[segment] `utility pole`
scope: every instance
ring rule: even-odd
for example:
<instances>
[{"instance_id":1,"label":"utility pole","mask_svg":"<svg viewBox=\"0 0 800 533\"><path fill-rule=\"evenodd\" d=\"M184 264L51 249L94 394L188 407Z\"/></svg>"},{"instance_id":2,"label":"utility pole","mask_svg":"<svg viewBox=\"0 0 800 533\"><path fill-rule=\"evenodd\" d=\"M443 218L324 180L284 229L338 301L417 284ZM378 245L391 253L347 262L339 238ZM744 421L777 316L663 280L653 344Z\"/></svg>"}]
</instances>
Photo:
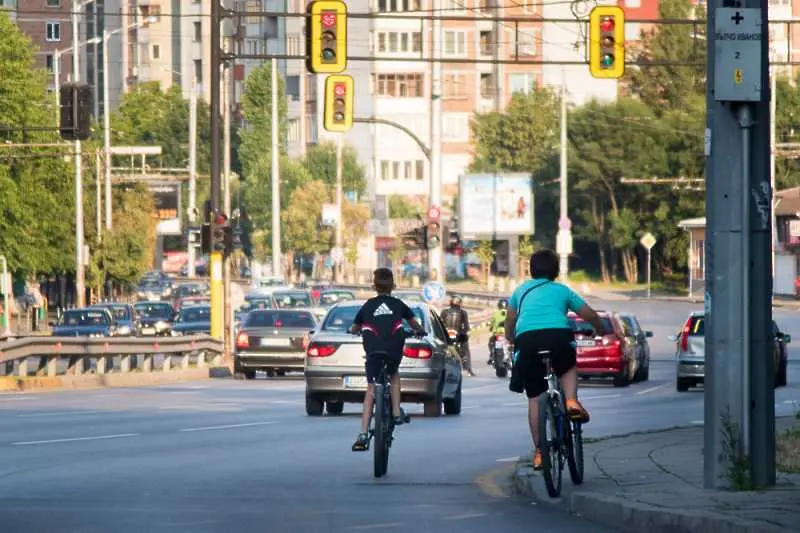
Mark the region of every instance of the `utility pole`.
<instances>
[{"instance_id":1,"label":"utility pole","mask_svg":"<svg viewBox=\"0 0 800 533\"><path fill-rule=\"evenodd\" d=\"M96 161L96 240L99 244L101 240L102 230L102 178L101 180L102 173L100 151L95 149Z\"/></svg>"},{"instance_id":2,"label":"utility pole","mask_svg":"<svg viewBox=\"0 0 800 533\"><path fill-rule=\"evenodd\" d=\"M280 197L279 160L280 156L279 152L278 125L279 121L278 112L278 80L277 59L272 57L271 62L271 159L272 165L271 169L272 193L272 262L273 276L283 276L283 270L281 266Z\"/></svg>"},{"instance_id":3,"label":"utility pole","mask_svg":"<svg viewBox=\"0 0 800 533\"><path fill-rule=\"evenodd\" d=\"M109 62L108 50L109 46L110 32L104 29L102 37L102 46L104 66L103 71L103 97L104 147L105 171L105 207L106 217L105 226L107 230L112 230L112 192L111 177L112 169L111 146L110 108L109 83Z\"/></svg>"},{"instance_id":4,"label":"utility pole","mask_svg":"<svg viewBox=\"0 0 800 533\"><path fill-rule=\"evenodd\" d=\"M433 0L432 5L433 14L432 45L433 62L432 66L431 107L431 122L430 126L431 138L430 176L429 207L436 207L441 209L441 200L442 140L441 136L442 120L442 68L441 57L443 37L441 16L442 0ZM428 265L429 275L433 280L434 271L440 279L444 279L442 268L442 243L441 238L439 245L428 250Z\"/></svg>"},{"instance_id":5,"label":"utility pole","mask_svg":"<svg viewBox=\"0 0 800 533\"><path fill-rule=\"evenodd\" d=\"M770 184L770 135L768 27L767 5L760 0L743 0L742 7L726 7L728 0L714 0L709 4L707 34L718 37L708 40L706 160L707 239L705 313L706 329L706 363L704 445L704 484L708 489L727 485L729 468L736 462L745 462L750 483L762 487L775 484L775 442L772 358L760 355L772 353L771 304L772 282L770 265L772 192ZM729 39L739 34L748 34L748 39Z\"/></svg>"},{"instance_id":6,"label":"utility pole","mask_svg":"<svg viewBox=\"0 0 800 533\"><path fill-rule=\"evenodd\" d=\"M195 214L197 209L196 204L197 140L197 88L196 77L193 77L192 86L190 95L189 112L189 183L188 218L190 227L197 222ZM189 237L187 250L188 258L188 274L189 278L194 278L196 274L195 268L196 258L196 246Z\"/></svg>"},{"instance_id":7,"label":"utility pole","mask_svg":"<svg viewBox=\"0 0 800 533\"><path fill-rule=\"evenodd\" d=\"M299 127L300 149L299 153L301 158L305 157L307 149L307 112L306 108L307 94L307 79L308 75L305 70L301 70L299 78L299 98L300 102L299 111Z\"/></svg>"},{"instance_id":8,"label":"utility pole","mask_svg":"<svg viewBox=\"0 0 800 533\"><path fill-rule=\"evenodd\" d=\"M76 302L77 307L83 307L85 303L85 289L83 253L84 241L84 231L82 169L81 140L74 140L74 149L75 189L75 255L76 259L75 280ZM71 13L73 48L73 60L72 64L73 82L77 84L80 79L80 53L78 46L80 35L79 31L78 10L81 4L76 0L72 0Z\"/></svg>"},{"instance_id":9,"label":"utility pole","mask_svg":"<svg viewBox=\"0 0 800 533\"><path fill-rule=\"evenodd\" d=\"M210 196L211 218L208 222L214 223L216 216L221 207L220 197L221 189L221 168L220 154L221 150L220 127L221 51L221 9L220 0L211 0L210 35L210 96L211 156L210 179L211 185ZM211 336L221 340L225 339L224 321L223 254L212 250L209 256L209 268L211 291Z\"/></svg>"},{"instance_id":10,"label":"utility pole","mask_svg":"<svg viewBox=\"0 0 800 533\"><path fill-rule=\"evenodd\" d=\"M224 64L223 79L223 154L224 212L228 217L231 222L231 175L230 116L230 69ZM225 335L224 340L225 358L232 358L233 323L231 295L231 256L224 257L223 271L224 315L224 325Z\"/></svg>"},{"instance_id":11,"label":"utility pole","mask_svg":"<svg viewBox=\"0 0 800 533\"><path fill-rule=\"evenodd\" d=\"M335 247L339 252L339 259L343 258L343 186L342 182L343 178L343 165L342 156L343 140L344 134L337 135L336 152L336 197L337 219L335 238ZM341 283L343 272L343 261L334 262L334 281Z\"/></svg>"},{"instance_id":12,"label":"utility pole","mask_svg":"<svg viewBox=\"0 0 800 533\"><path fill-rule=\"evenodd\" d=\"M561 280L567 281L569 274L569 256L572 251L572 244L571 223L568 213L568 167L567 108L566 80L562 79L561 95L560 140L560 215L558 224L557 247L557 252L559 256L559 268Z\"/></svg>"},{"instance_id":13,"label":"utility pole","mask_svg":"<svg viewBox=\"0 0 800 533\"><path fill-rule=\"evenodd\" d=\"M776 209L776 194L777 190L776 183L776 108L777 86L777 78L775 70L770 68L770 175L770 184L772 192L771 215L771 240L772 244L771 249L771 269L773 281L775 277L776 267L776 255L778 244L778 240L775 207Z\"/></svg>"}]
</instances>

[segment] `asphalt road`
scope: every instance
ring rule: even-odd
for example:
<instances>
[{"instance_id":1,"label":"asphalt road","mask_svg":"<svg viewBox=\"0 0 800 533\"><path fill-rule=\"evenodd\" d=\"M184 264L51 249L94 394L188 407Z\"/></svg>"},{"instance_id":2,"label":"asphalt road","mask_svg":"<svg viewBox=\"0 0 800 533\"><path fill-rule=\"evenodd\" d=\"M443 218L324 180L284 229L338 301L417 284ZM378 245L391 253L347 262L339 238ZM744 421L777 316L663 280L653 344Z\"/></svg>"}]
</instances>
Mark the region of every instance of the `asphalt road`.
<instances>
[{"instance_id":1,"label":"asphalt road","mask_svg":"<svg viewBox=\"0 0 800 533\"><path fill-rule=\"evenodd\" d=\"M344 417L305 417L302 378L245 381L222 380L159 387L0 395L0 513L3 533L190 532L340 533L365 531L482 533L487 531L576 533L608 533L613 531L511 496L502 469L529 448L524 398L507 392L507 381L494 378L489 369L476 363L480 376L465 380L464 411L460 417L422 418L420 406L409 406L413 423L398 430L386 479L372 478L372 454L349 451L358 428L357 405L347 405ZM645 328L654 330L651 381L616 390L608 384L588 384L580 392L593 417L586 429L587 437L702 423L703 392L675 393L671 343L658 339L676 330L690 308L682 304L629 304L625 307L639 313ZM791 414L800 401L800 363L790 364L789 387L777 390L776 405L779 414ZM797 318L779 311L776 318L787 332L800 335ZM476 345L473 359L480 364L486 352ZM793 349L790 357L800 362L800 352Z\"/></svg>"}]
</instances>

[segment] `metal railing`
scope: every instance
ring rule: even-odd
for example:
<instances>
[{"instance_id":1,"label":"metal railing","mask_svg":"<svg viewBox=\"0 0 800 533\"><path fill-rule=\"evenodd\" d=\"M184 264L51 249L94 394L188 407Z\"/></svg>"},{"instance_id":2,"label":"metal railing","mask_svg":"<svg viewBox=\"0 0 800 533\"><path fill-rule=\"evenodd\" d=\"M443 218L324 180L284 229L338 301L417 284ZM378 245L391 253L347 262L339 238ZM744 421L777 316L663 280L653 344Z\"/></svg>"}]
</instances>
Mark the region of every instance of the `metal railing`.
<instances>
[{"instance_id":1,"label":"metal railing","mask_svg":"<svg viewBox=\"0 0 800 533\"><path fill-rule=\"evenodd\" d=\"M108 374L113 373L168 371L174 369L204 368L208 366L219 366L222 362L223 342L206 335L187 337L139 338L103 337L99 338L81 337L32 337L0 343L0 375L20 377L36 376L41 377L54 377L62 375Z\"/></svg>"}]
</instances>

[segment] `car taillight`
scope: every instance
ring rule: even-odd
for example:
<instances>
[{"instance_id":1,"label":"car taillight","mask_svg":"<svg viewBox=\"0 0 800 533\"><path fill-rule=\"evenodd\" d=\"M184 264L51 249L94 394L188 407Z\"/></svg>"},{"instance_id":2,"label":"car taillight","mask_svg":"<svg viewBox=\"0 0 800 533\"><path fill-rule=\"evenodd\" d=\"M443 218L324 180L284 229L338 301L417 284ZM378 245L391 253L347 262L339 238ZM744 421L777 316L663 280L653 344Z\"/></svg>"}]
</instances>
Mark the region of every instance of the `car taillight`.
<instances>
[{"instance_id":1,"label":"car taillight","mask_svg":"<svg viewBox=\"0 0 800 533\"><path fill-rule=\"evenodd\" d=\"M432 354L432 350L430 348L426 347L407 346L404 348L403 355L406 357L418 359L427 359L431 358Z\"/></svg>"},{"instance_id":2,"label":"car taillight","mask_svg":"<svg viewBox=\"0 0 800 533\"><path fill-rule=\"evenodd\" d=\"M602 342L601 340L602 345L607 347L610 346L617 346L619 345L621 341L616 336L612 335L606 335L602 337Z\"/></svg>"},{"instance_id":3,"label":"car taillight","mask_svg":"<svg viewBox=\"0 0 800 533\"><path fill-rule=\"evenodd\" d=\"M312 342L308 347L307 352L308 357L327 357L331 355L337 351L338 346L334 344Z\"/></svg>"},{"instance_id":4,"label":"car taillight","mask_svg":"<svg viewBox=\"0 0 800 533\"><path fill-rule=\"evenodd\" d=\"M691 329L691 324L692 320L691 317L685 322L681 336L681 351L688 351L688 339Z\"/></svg>"},{"instance_id":5,"label":"car taillight","mask_svg":"<svg viewBox=\"0 0 800 533\"><path fill-rule=\"evenodd\" d=\"M281 328L282 326L282 322L280 320L276 320L274 324L274 327L277 328Z\"/></svg>"},{"instance_id":6,"label":"car taillight","mask_svg":"<svg viewBox=\"0 0 800 533\"><path fill-rule=\"evenodd\" d=\"M245 332L240 332L236 338L236 348L241 349L245 349L249 347L249 335Z\"/></svg>"}]
</instances>

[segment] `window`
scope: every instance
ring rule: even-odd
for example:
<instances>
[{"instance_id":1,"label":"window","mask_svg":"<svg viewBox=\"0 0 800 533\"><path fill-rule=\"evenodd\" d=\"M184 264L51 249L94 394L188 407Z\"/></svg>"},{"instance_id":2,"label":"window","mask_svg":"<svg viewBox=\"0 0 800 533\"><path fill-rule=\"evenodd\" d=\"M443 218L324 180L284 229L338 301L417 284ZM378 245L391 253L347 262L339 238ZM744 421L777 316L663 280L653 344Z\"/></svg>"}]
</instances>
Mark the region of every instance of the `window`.
<instances>
[{"instance_id":1,"label":"window","mask_svg":"<svg viewBox=\"0 0 800 533\"><path fill-rule=\"evenodd\" d=\"M45 59L46 70L49 72L53 72L54 68L54 55L52 54L46 54Z\"/></svg>"},{"instance_id":2,"label":"window","mask_svg":"<svg viewBox=\"0 0 800 533\"><path fill-rule=\"evenodd\" d=\"M444 113L442 117L442 135L444 140L456 142L465 142L469 141L469 115L462 113Z\"/></svg>"},{"instance_id":3,"label":"window","mask_svg":"<svg viewBox=\"0 0 800 533\"><path fill-rule=\"evenodd\" d=\"M494 50L495 46L494 45L493 32L489 31L481 31L479 36L480 46L480 54L485 56L489 56L493 55Z\"/></svg>"},{"instance_id":4,"label":"window","mask_svg":"<svg viewBox=\"0 0 800 533\"><path fill-rule=\"evenodd\" d=\"M152 59L159 59L160 57L160 46L156 44L155 43L152 47Z\"/></svg>"},{"instance_id":5,"label":"window","mask_svg":"<svg viewBox=\"0 0 800 533\"><path fill-rule=\"evenodd\" d=\"M400 179L400 162L396 161L392 161L392 179L396 180Z\"/></svg>"},{"instance_id":6,"label":"window","mask_svg":"<svg viewBox=\"0 0 800 533\"><path fill-rule=\"evenodd\" d=\"M425 174L425 161L423 160L417 160L415 163L416 170L416 174L415 176L418 181L424 180Z\"/></svg>"},{"instance_id":7,"label":"window","mask_svg":"<svg viewBox=\"0 0 800 533\"><path fill-rule=\"evenodd\" d=\"M625 7L632 8L640 8L641 6L641 0L625 0Z\"/></svg>"},{"instance_id":8,"label":"window","mask_svg":"<svg viewBox=\"0 0 800 533\"><path fill-rule=\"evenodd\" d=\"M460 14L466 12L466 4L468 0L443 0L442 5L442 10L447 14Z\"/></svg>"},{"instance_id":9,"label":"window","mask_svg":"<svg viewBox=\"0 0 800 533\"><path fill-rule=\"evenodd\" d=\"M202 60L194 60L194 73L195 79L198 83L202 83L203 79L203 69Z\"/></svg>"},{"instance_id":10,"label":"window","mask_svg":"<svg viewBox=\"0 0 800 533\"><path fill-rule=\"evenodd\" d=\"M509 90L511 94L518 93L529 94L533 89L535 85L535 76L531 73L516 73L509 75Z\"/></svg>"},{"instance_id":11,"label":"window","mask_svg":"<svg viewBox=\"0 0 800 533\"><path fill-rule=\"evenodd\" d=\"M374 83L378 96L401 97L424 97L423 74L376 74Z\"/></svg>"},{"instance_id":12,"label":"window","mask_svg":"<svg viewBox=\"0 0 800 533\"><path fill-rule=\"evenodd\" d=\"M59 22L47 22L45 35L46 41L51 42L59 42L61 39L61 28Z\"/></svg>"},{"instance_id":13,"label":"window","mask_svg":"<svg viewBox=\"0 0 800 533\"><path fill-rule=\"evenodd\" d=\"M288 119L288 135L287 137L289 142L294 143L300 142L300 119Z\"/></svg>"},{"instance_id":14,"label":"window","mask_svg":"<svg viewBox=\"0 0 800 533\"><path fill-rule=\"evenodd\" d=\"M420 7L420 0L376 0L377 11L386 13L399 12L419 11Z\"/></svg>"},{"instance_id":15,"label":"window","mask_svg":"<svg viewBox=\"0 0 800 533\"><path fill-rule=\"evenodd\" d=\"M466 99L466 86L465 75L458 73L445 73L443 77L443 92L442 97L445 99Z\"/></svg>"},{"instance_id":16,"label":"window","mask_svg":"<svg viewBox=\"0 0 800 533\"><path fill-rule=\"evenodd\" d=\"M200 22L194 22L193 25L193 41L196 42L201 42L202 40L202 23Z\"/></svg>"},{"instance_id":17,"label":"window","mask_svg":"<svg viewBox=\"0 0 800 533\"><path fill-rule=\"evenodd\" d=\"M380 179L384 181L393 180L419 181L424 179L424 160L393 161L383 160L380 163Z\"/></svg>"},{"instance_id":18,"label":"window","mask_svg":"<svg viewBox=\"0 0 800 533\"><path fill-rule=\"evenodd\" d=\"M52 8L56 8L60 7L61 3L60 0L47 0L46 3L46 7Z\"/></svg>"},{"instance_id":19,"label":"window","mask_svg":"<svg viewBox=\"0 0 800 533\"><path fill-rule=\"evenodd\" d=\"M287 55L299 55L303 54L301 47L301 38L299 34L294 33L287 36Z\"/></svg>"},{"instance_id":20,"label":"window","mask_svg":"<svg viewBox=\"0 0 800 533\"><path fill-rule=\"evenodd\" d=\"M489 73L482 73L480 77L480 94L482 98L487 99L493 98L495 90L493 76Z\"/></svg>"},{"instance_id":21,"label":"window","mask_svg":"<svg viewBox=\"0 0 800 533\"><path fill-rule=\"evenodd\" d=\"M477 12L488 13L491 7L490 0L475 0L475 11ZM466 3L465 1L461 3Z\"/></svg>"},{"instance_id":22,"label":"window","mask_svg":"<svg viewBox=\"0 0 800 533\"><path fill-rule=\"evenodd\" d=\"M448 56L467 56L467 31L447 30L444 36L444 44L443 55Z\"/></svg>"},{"instance_id":23,"label":"window","mask_svg":"<svg viewBox=\"0 0 800 533\"><path fill-rule=\"evenodd\" d=\"M511 51L511 56L532 56L536 54L537 35L533 31L529 30L517 30L517 31L514 37L514 47Z\"/></svg>"},{"instance_id":24,"label":"window","mask_svg":"<svg viewBox=\"0 0 800 533\"><path fill-rule=\"evenodd\" d=\"M640 24L636 23L629 22L625 24L625 39L629 41L637 41L642 38Z\"/></svg>"},{"instance_id":25,"label":"window","mask_svg":"<svg viewBox=\"0 0 800 533\"><path fill-rule=\"evenodd\" d=\"M380 164L380 176L381 180L386 180L390 179L390 171L389 162L387 161L381 161Z\"/></svg>"},{"instance_id":26,"label":"window","mask_svg":"<svg viewBox=\"0 0 800 533\"><path fill-rule=\"evenodd\" d=\"M299 101L300 97L300 79L299 75L291 75L285 77L285 93L286 97L294 101Z\"/></svg>"},{"instance_id":27,"label":"window","mask_svg":"<svg viewBox=\"0 0 800 533\"><path fill-rule=\"evenodd\" d=\"M421 32L381 32L376 33L376 48L379 53L419 53L422 49L422 37Z\"/></svg>"}]
</instances>

